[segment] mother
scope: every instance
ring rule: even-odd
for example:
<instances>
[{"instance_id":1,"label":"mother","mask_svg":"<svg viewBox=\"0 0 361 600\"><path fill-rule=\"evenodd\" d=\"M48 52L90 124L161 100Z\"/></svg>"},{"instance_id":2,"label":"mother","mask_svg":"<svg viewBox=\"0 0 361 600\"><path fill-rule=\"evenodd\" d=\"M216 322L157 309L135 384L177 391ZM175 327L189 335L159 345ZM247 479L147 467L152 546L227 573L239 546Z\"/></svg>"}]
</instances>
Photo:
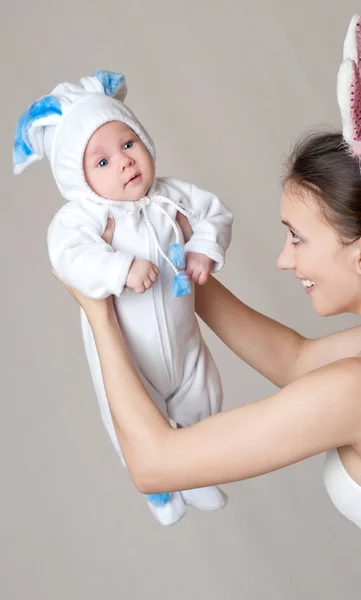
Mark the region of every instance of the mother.
<instances>
[{"instance_id":1,"label":"mother","mask_svg":"<svg viewBox=\"0 0 361 600\"><path fill-rule=\"evenodd\" d=\"M144 493L180 490L241 480L270 472L326 451L324 481L332 500L341 513L361 528L361 326L316 339L306 339L291 329L257 312L243 303L211 276L205 286L196 286L196 311L201 318L234 353L281 389L269 397L213 416L193 426L176 430L171 427L148 395L129 356L115 313L111 297L100 301L86 298L74 290L70 290L84 310L91 326L98 351L107 395L119 443L129 471L138 489ZM313 134L299 143L290 158L281 205L281 219L287 229L287 240L277 263L280 268L292 270L302 282L317 313L324 316L351 312L361 316L361 185L360 162L345 144L348 113L343 115L344 133ZM112 231L110 225L105 233L105 240L111 242ZM352 36L361 22L353 19ZM189 225L181 221L184 232L189 235Z\"/></svg>"},{"instance_id":2,"label":"mother","mask_svg":"<svg viewBox=\"0 0 361 600\"><path fill-rule=\"evenodd\" d=\"M257 312L237 299L212 276L205 286L197 286L195 311L234 353L282 389L267 398L216 415L196 425L180 430L172 429L151 399L140 380L127 351L116 317L111 297L101 301L85 298L74 290L70 290L85 311L93 332L99 355L106 390L119 443L130 473L138 489L144 493L179 490L240 480L267 473L328 450L325 463L325 483L335 505L347 517L361 528L361 356L361 326L313 340L306 339L291 329ZM281 219L288 231L285 245L278 261L280 269L291 269L303 283L317 313L321 315L332 315L351 312L361 315L361 177L358 163L346 151L341 134L318 134L308 138L297 146L291 158L281 203ZM104 235L110 243L112 233L110 225ZM187 223L181 222L186 234Z\"/></svg>"}]
</instances>

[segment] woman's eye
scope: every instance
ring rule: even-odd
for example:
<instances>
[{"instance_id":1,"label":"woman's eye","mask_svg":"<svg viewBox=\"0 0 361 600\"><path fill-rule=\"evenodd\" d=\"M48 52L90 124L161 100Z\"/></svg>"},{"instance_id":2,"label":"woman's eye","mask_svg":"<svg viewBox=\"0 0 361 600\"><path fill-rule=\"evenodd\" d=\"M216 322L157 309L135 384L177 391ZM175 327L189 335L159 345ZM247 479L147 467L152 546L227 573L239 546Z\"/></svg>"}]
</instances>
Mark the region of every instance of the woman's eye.
<instances>
[{"instance_id":1,"label":"woman's eye","mask_svg":"<svg viewBox=\"0 0 361 600\"><path fill-rule=\"evenodd\" d=\"M293 244L297 244L301 241L299 237L292 231L290 231L292 238L292 242Z\"/></svg>"},{"instance_id":2,"label":"woman's eye","mask_svg":"<svg viewBox=\"0 0 361 600\"><path fill-rule=\"evenodd\" d=\"M97 166L99 167L103 167L107 166L109 161L107 159L103 159L100 161L99 162Z\"/></svg>"},{"instance_id":3,"label":"woman's eye","mask_svg":"<svg viewBox=\"0 0 361 600\"><path fill-rule=\"evenodd\" d=\"M123 146L123 147L125 150L129 149L133 147L133 142L131 141L126 142Z\"/></svg>"}]
</instances>

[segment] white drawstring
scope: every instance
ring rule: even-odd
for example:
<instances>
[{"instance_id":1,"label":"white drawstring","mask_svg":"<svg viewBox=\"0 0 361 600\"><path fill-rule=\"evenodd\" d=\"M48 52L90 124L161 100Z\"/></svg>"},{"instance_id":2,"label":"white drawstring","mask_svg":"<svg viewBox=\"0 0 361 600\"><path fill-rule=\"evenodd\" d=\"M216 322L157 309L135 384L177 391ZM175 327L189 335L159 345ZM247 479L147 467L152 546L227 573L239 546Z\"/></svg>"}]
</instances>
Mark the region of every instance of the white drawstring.
<instances>
[{"instance_id":1,"label":"white drawstring","mask_svg":"<svg viewBox=\"0 0 361 600\"><path fill-rule=\"evenodd\" d=\"M150 221L145 207L142 207L141 211L143 214L145 222L153 238L159 253L160 253L173 270L175 274L176 274L180 273L173 263L169 258L162 250L161 248L153 226ZM179 240L179 236L177 231L178 238Z\"/></svg>"},{"instance_id":2,"label":"white drawstring","mask_svg":"<svg viewBox=\"0 0 361 600\"><path fill-rule=\"evenodd\" d=\"M178 229L174 221L161 205L162 204L168 204L173 205L176 209L178 211L188 218L194 215L194 211L192 210L187 211L181 207L175 202L168 198L158 195L151 198L146 196L135 202L132 209L127 211L127 214L132 215L139 213L143 214L144 220L152 236L158 251L164 259L171 267L176 275L180 272L166 254L162 251L156 233L152 224L149 219L147 211L147 207L151 204L157 205L171 224L175 234L176 241L179 245L180 238Z\"/></svg>"}]
</instances>

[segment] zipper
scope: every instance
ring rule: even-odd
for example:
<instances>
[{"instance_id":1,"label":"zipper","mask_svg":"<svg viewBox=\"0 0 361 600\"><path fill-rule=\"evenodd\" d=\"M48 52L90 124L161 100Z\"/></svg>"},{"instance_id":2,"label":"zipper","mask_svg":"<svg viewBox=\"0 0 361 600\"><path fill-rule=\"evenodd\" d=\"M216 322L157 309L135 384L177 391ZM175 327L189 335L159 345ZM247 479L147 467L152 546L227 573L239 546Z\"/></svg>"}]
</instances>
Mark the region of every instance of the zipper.
<instances>
[{"instance_id":1,"label":"zipper","mask_svg":"<svg viewBox=\"0 0 361 600\"><path fill-rule=\"evenodd\" d=\"M171 346L169 334L168 332L161 287L162 286L154 284L151 289L153 293L155 310L159 327L161 348L163 354L164 362L170 385L172 386L173 375ZM147 235L150 261L156 265L154 247L154 242L143 220L143 224Z\"/></svg>"}]
</instances>

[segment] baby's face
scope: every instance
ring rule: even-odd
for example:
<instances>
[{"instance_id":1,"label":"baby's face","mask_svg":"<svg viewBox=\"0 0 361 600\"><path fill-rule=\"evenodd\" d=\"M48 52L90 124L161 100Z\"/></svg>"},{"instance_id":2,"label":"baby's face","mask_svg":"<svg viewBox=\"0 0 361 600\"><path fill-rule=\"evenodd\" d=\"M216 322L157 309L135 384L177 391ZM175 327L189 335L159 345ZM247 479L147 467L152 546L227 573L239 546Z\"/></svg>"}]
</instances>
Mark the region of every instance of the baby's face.
<instances>
[{"instance_id":1,"label":"baby's face","mask_svg":"<svg viewBox=\"0 0 361 600\"><path fill-rule=\"evenodd\" d=\"M85 150L83 164L86 181L90 188L102 198L119 201L135 201L146 195L153 182L155 175L155 168L152 158L144 145L133 131L124 123L117 121L111 121L100 127L91 137Z\"/></svg>"}]
</instances>

